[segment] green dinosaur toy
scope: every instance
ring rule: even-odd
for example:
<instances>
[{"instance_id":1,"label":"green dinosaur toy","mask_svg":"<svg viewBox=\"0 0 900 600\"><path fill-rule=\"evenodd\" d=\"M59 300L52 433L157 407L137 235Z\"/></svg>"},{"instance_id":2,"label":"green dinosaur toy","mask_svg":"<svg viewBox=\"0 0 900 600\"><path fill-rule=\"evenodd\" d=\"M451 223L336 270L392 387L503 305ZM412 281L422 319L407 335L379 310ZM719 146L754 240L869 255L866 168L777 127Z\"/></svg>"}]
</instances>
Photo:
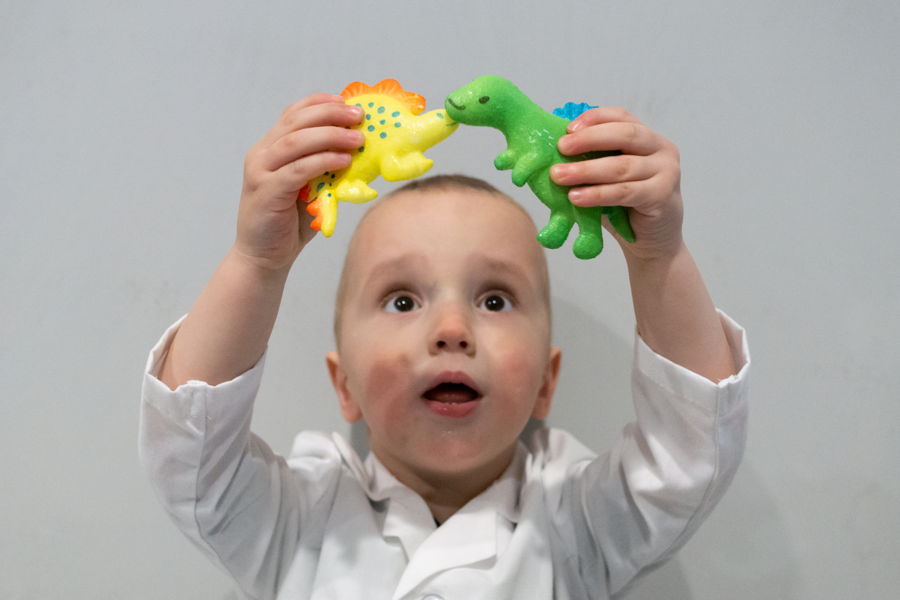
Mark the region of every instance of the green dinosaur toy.
<instances>
[{"instance_id":1,"label":"green dinosaur toy","mask_svg":"<svg viewBox=\"0 0 900 600\"><path fill-rule=\"evenodd\" d=\"M565 242L572 227L577 223L579 232L573 246L573 252L579 259L595 258L603 249L601 216L606 213L613 228L627 241L633 242L635 238L628 220L626 209L622 207L577 207L568 200L568 187L558 185L551 180L549 172L552 165L618 154L604 151L570 156L562 155L557 148L558 139L566 134L568 121L564 118L548 113L534 103L512 83L500 76L486 75L478 78L450 94L445 101L446 112L455 121L466 124L492 127L501 131L507 140L507 149L494 159L496 169L505 170L512 169L512 181L517 187L527 183L532 191L551 211L548 223L538 234L538 241L546 248L558 248Z\"/></svg>"}]
</instances>

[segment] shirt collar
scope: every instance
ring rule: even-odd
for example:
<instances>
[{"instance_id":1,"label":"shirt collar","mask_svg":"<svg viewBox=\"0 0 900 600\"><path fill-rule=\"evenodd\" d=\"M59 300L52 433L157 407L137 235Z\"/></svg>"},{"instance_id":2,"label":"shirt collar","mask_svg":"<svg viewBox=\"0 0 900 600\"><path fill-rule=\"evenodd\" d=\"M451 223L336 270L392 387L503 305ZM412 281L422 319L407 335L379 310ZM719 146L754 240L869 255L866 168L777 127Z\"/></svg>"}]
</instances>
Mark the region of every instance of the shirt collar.
<instances>
[{"instance_id":1,"label":"shirt collar","mask_svg":"<svg viewBox=\"0 0 900 600\"><path fill-rule=\"evenodd\" d=\"M351 470L362 485L367 496L372 502L381 502L385 500L396 501L407 506L416 501L423 502L418 495L402 483L370 452L364 462L342 436L334 434L333 439L347 467ZM497 513L512 523L518 523L521 489L528 452L523 443L518 441L516 451L510 464L500 477L478 496L472 499L469 504L476 502L483 507L492 506Z\"/></svg>"},{"instance_id":2,"label":"shirt collar","mask_svg":"<svg viewBox=\"0 0 900 600\"><path fill-rule=\"evenodd\" d=\"M477 503L481 506L494 508L496 512L512 523L519 522L519 498L527 454L525 446L519 441L511 463L498 479L469 503ZM410 495L420 498L417 494L398 480L378 459L371 451L363 463L365 488L367 496L373 501L394 500L406 504Z\"/></svg>"}]
</instances>

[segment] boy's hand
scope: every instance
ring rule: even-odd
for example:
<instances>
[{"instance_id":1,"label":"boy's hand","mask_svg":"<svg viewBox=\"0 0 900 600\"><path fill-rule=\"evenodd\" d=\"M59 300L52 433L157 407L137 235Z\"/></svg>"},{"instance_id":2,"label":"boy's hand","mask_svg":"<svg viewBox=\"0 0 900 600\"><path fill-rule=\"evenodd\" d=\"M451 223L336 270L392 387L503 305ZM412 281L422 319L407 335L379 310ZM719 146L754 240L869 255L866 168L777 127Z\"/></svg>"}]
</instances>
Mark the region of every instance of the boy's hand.
<instances>
[{"instance_id":1,"label":"boy's hand","mask_svg":"<svg viewBox=\"0 0 900 600\"><path fill-rule=\"evenodd\" d=\"M343 97L327 94L316 94L305 98L285 109L277 123L247 154L244 166L244 181L239 211L235 250L258 267L274 270L289 268L301 250L316 232L309 227L311 220L298 196L300 189L315 177L327 171L345 168L351 163L350 151L362 146L365 138L360 131L345 129L360 123L363 113L358 107L345 105Z\"/></svg>"},{"instance_id":2,"label":"boy's hand","mask_svg":"<svg viewBox=\"0 0 900 600\"><path fill-rule=\"evenodd\" d=\"M627 256L639 259L649 259L674 256L680 249L682 241L682 209L679 154L675 145L643 124L623 108L599 108L586 111L568 125L569 134L559 138L558 147L561 154L572 155L603 150L619 150L623 154L557 165L551 168L551 178L560 185L575 186L569 193L570 202L579 206L624 206L629 208L629 218L636 237L635 243L626 243L612 230Z\"/></svg>"},{"instance_id":3,"label":"boy's hand","mask_svg":"<svg viewBox=\"0 0 900 600\"><path fill-rule=\"evenodd\" d=\"M620 150L622 154L552 166L551 176L556 183L574 187L569 194L571 203L582 206L624 206L629 208L629 219L637 240L633 243L625 242L613 231L625 254L639 335L655 352L713 381L718 381L735 373L735 365L720 320L697 267L682 238L682 208L679 154L674 144L648 128L622 108L600 108L585 112L568 125L568 134L560 138L558 146L561 153L568 155L604 150Z\"/></svg>"}]
</instances>

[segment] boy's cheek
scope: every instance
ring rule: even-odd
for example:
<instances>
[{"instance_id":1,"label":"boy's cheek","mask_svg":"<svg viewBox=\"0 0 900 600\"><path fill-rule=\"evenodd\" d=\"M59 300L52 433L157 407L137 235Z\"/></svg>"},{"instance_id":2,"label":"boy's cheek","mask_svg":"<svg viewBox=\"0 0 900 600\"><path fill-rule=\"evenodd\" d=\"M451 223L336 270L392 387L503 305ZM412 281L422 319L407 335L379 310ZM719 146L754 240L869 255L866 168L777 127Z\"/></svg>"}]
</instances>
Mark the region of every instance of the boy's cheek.
<instances>
[{"instance_id":1,"label":"boy's cheek","mask_svg":"<svg viewBox=\"0 0 900 600\"><path fill-rule=\"evenodd\" d=\"M492 366L491 372L495 374L501 374L500 377L494 376L493 386L502 385L506 392L511 392L523 398L535 395L541 382L541 375L545 372L547 360L542 360L543 356L537 352L520 352L516 350L511 350L497 355L497 359Z\"/></svg>"},{"instance_id":2,"label":"boy's cheek","mask_svg":"<svg viewBox=\"0 0 900 600\"><path fill-rule=\"evenodd\" d=\"M383 401L393 395L402 394L409 391L410 377L412 366L409 359L401 355L382 357L372 360L363 374L364 382L361 387L366 398L367 403L381 400L380 410L391 410L401 403L387 403Z\"/></svg>"}]
</instances>

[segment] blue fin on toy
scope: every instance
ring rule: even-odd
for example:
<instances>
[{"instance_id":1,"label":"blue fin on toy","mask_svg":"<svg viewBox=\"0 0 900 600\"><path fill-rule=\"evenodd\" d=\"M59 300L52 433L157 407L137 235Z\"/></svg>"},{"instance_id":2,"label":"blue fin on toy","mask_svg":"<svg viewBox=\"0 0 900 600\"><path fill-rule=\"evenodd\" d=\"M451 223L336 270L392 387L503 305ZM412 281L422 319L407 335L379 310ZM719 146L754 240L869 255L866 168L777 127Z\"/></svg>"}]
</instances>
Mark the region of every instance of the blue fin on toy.
<instances>
[{"instance_id":1,"label":"blue fin on toy","mask_svg":"<svg viewBox=\"0 0 900 600\"><path fill-rule=\"evenodd\" d=\"M553 109L552 114L569 120L573 120L588 110L599 107L598 106L594 106L584 102L577 104L568 101L564 106Z\"/></svg>"}]
</instances>

